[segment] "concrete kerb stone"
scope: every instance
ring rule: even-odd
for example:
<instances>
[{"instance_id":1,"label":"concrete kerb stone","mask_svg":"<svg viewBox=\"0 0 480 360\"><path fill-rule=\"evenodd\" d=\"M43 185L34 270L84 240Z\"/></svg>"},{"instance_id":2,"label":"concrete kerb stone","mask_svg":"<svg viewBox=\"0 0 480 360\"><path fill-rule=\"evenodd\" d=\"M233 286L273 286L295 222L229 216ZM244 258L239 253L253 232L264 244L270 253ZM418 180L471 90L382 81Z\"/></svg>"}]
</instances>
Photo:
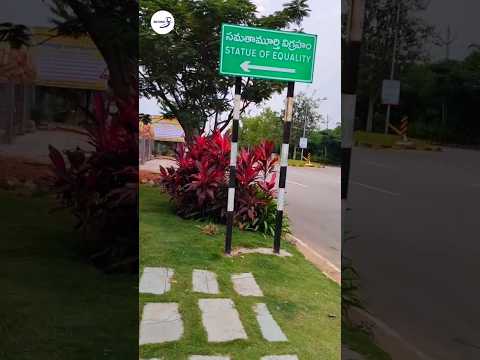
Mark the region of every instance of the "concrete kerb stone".
<instances>
[{"instance_id":1,"label":"concrete kerb stone","mask_svg":"<svg viewBox=\"0 0 480 360\"><path fill-rule=\"evenodd\" d=\"M163 294L169 291L171 287L171 280L174 274L174 270L169 268L157 267L145 267L140 281L139 290L140 293L148 293L152 294L159 295Z\"/></svg>"},{"instance_id":2,"label":"concrete kerb stone","mask_svg":"<svg viewBox=\"0 0 480 360\"><path fill-rule=\"evenodd\" d=\"M179 308L177 303L146 303L143 309L142 319L140 325L140 337L139 341L140 345L149 344L154 344L175 341L179 340L182 336L184 331L182 318L179 312Z\"/></svg>"},{"instance_id":3,"label":"concrete kerb stone","mask_svg":"<svg viewBox=\"0 0 480 360\"><path fill-rule=\"evenodd\" d=\"M202 293L211 294L219 294L219 288L216 275L215 273L205 270L200 270L194 269L192 276L193 291Z\"/></svg>"},{"instance_id":4,"label":"concrete kerb stone","mask_svg":"<svg viewBox=\"0 0 480 360\"><path fill-rule=\"evenodd\" d=\"M254 277L252 273L243 273L239 274L233 274L231 277L234 287L235 291L240 295L245 296L251 296L262 297L263 293L262 291L256 282Z\"/></svg>"},{"instance_id":5,"label":"concrete kerb stone","mask_svg":"<svg viewBox=\"0 0 480 360\"><path fill-rule=\"evenodd\" d=\"M274 253L272 248L264 248L260 247L262 248L237 248L232 251L232 256L237 256L247 254L254 254L271 255L281 257L289 257L293 256L292 254L285 250L281 249L279 254Z\"/></svg>"},{"instance_id":6,"label":"concrete kerb stone","mask_svg":"<svg viewBox=\"0 0 480 360\"><path fill-rule=\"evenodd\" d=\"M253 306L253 308L256 314L257 321L260 327L262 335L267 341L272 342L283 342L288 341L286 336L281 329L267 308L266 304L262 303L258 303Z\"/></svg>"},{"instance_id":7,"label":"concrete kerb stone","mask_svg":"<svg viewBox=\"0 0 480 360\"><path fill-rule=\"evenodd\" d=\"M206 356L198 355L194 355L189 357L189 360L230 360L230 357L226 356Z\"/></svg>"},{"instance_id":8,"label":"concrete kerb stone","mask_svg":"<svg viewBox=\"0 0 480 360\"><path fill-rule=\"evenodd\" d=\"M247 339L247 335L241 322L237 311L232 300L230 299L199 299L199 307L201 311L203 325L207 333L208 341L211 342L226 342L241 339Z\"/></svg>"}]
</instances>

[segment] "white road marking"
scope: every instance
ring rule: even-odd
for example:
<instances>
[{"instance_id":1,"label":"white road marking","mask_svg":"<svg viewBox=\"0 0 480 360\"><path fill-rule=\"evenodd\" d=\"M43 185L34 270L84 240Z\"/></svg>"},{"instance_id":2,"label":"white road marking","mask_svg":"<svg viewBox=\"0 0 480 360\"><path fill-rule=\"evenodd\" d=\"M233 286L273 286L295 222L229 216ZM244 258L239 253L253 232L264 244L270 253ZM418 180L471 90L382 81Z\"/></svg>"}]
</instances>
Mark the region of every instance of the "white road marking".
<instances>
[{"instance_id":1,"label":"white road marking","mask_svg":"<svg viewBox=\"0 0 480 360\"><path fill-rule=\"evenodd\" d=\"M394 169L394 167L387 165L375 162L369 161L363 161L363 163L371 165L382 168L389 169Z\"/></svg>"},{"instance_id":2,"label":"white road marking","mask_svg":"<svg viewBox=\"0 0 480 360\"><path fill-rule=\"evenodd\" d=\"M388 194L394 196L400 196L400 194L376 187L368 185L353 181L350 181L350 183L372 190L383 193Z\"/></svg>"},{"instance_id":3,"label":"white road marking","mask_svg":"<svg viewBox=\"0 0 480 360\"><path fill-rule=\"evenodd\" d=\"M308 186L300 183L288 180L287 179L287 183L296 185L304 188L308 188Z\"/></svg>"}]
</instances>

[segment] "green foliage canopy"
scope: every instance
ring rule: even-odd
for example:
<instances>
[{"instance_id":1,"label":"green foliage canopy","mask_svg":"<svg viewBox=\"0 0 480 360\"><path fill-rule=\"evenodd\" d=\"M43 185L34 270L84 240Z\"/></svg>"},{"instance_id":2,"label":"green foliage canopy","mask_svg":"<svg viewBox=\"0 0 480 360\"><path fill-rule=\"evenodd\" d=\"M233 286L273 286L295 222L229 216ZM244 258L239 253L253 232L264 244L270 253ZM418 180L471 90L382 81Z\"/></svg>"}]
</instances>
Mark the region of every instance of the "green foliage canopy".
<instances>
[{"instance_id":1,"label":"green foliage canopy","mask_svg":"<svg viewBox=\"0 0 480 360\"><path fill-rule=\"evenodd\" d=\"M283 9L267 16L258 16L256 6L248 0L142 0L140 10L140 92L145 98L156 98L164 114L176 117L186 132L187 137L203 132L206 122L215 117L215 129L222 130L226 128L233 116L231 88L234 84L234 78L222 76L218 73L221 24L228 23L276 29L283 29L293 23L298 24L310 12L306 1L293 0L283 5ZM251 104L257 104L270 98L274 92L279 92L285 87L286 83L245 78L242 95L243 101L241 113ZM157 35L150 27L151 16L159 9L167 10L175 16L175 27L168 35Z\"/></svg>"},{"instance_id":2,"label":"green foliage canopy","mask_svg":"<svg viewBox=\"0 0 480 360\"><path fill-rule=\"evenodd\" d=\"M241 146L250 147L260 144L264 140L268 140L273 142L277 151L281 145L282 141L283 121L279 114L269 108L265 108L259 115L242 119L242 126L240 132L239 139Z\"/></svg>"}]
</instances>

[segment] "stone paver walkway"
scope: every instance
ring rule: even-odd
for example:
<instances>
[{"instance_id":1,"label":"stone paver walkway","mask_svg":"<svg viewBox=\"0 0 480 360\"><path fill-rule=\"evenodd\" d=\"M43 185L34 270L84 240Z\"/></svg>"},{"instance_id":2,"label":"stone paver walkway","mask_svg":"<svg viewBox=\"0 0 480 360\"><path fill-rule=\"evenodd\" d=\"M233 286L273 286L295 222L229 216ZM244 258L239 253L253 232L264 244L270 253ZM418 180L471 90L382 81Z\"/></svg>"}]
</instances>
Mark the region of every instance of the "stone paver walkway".
<instances>
[{"instance_id":1,"label":"stone paver walkway","mask_svg":"<svg viewBox=\"0 0 480 360\"><path fill-rule=\"evenodd\" d=\"M204 270L199 270L195 269L192 275L193 291L202 293L211 294L219 294L219 288L217 280L216 274L212 272Z\"/></svg>"},{"instance_id":2,"label":"stone paver walkway","mask_svg":"<svg viewBox=\"0 0 480 360\"><path fill-rule=\"evenodd\" d=\"M202 322L207 334L209 342L225 342L240 339L247 339L247 335L240 320L239 315L231 299L199 299L199 305L202 315Z\"/></svg>"},{"instance_id":3,"label":"stone paver walkway","mask_svg":"<svg viewBox=\"0 0 480 360\"><path fill-rule=\"evenodd\" d=\"M140 345L162 343L172 341L176 341L180 339L183 333L183 324L177 303L148 303L144 305L142 319L140 325L140 337L139 341Z\"/></svg>"},{"instance_id":4,"label":"stone paver walkway","mask_svg":"<svg viewBox=\"0 0 480 360\"><path fill-rule=\"evenodd\" d=\"M241 322L239 314L233 301L227 298L211 298L209 299L199 299L198 303L201 313L202 322L209 342L225 342L248 338L245 330ZM184 332L184 327L178 303L145 303L140 327L140 345L165 343L180 340ZM171 281L175 270L162 267L145 267L140 282L140 292L161 295L169 291L171 286ZM287 337L274 319L265 303L257 303L253 307L263 338L270 342L281 342L288 341ZM194 292L210 294L219 294L219 288L216 274L210 271L194 269L192 273L192 283ZM233 274L231 277L235 291L242 296L264 296L252 273L243 273L241 274ZM230 356L220 355L190 355L188 360L231 360ZM296 355L274 355L261 357L261 360L299 360ZM161 357L148 360L162 360Z\"/></svg>"},{"instance_id":5,"label":"stone paver walkway","mask_svg":"<svg viewBox=\"0 0 480 360\"><path fill-rule=\"evenodd\" d=\"M257 248L237 248L232 251L232 255L234 256L248 254L255 254L270 255L282 257L290 257L293 255L292 254L285 250L281 249L279 254L275 254L272 248L268 248L261 247Z\"/></svg>"},{"instance_id":6,"label":"stone paver walkway","mask_svg":"<svg viewBox=\"0 0 480 360\"><path fill-rule=\"evenodd\" d=\"M251 273L242 273L240 274L236 274L232 275L232 280L234 287L235 291L240 295L245 296L251 296L262 297L263 293L262 291L256 282L255 279Z\"/></svg>"},{"instance_id":7,"label":"stone paver walkway","mask_svg":"<svg viewBox=\"0 0 480 360\"><path fill-rule=\"evenodd\" d=\"M172 269L160 267L145 267L140 281L139 290L142 293L149 293L159 295L163 294L169 291L171 287L171 279L174 274L174 270Z\"/></svg>"},{"instance_id":8,"label":"stone paver walkway","mask_svg":"<svg viewBox=\"0 0 480 360\"><path fill-rule=\"evenodd\" d=\"M254 305L253 309L255 310L256 316L258 322L263 336L267 341L274 342L278 342L287 341L287 338L277 323L273 318L267 307L263 302L258 304Z\"/></svg>"}]
</instances>

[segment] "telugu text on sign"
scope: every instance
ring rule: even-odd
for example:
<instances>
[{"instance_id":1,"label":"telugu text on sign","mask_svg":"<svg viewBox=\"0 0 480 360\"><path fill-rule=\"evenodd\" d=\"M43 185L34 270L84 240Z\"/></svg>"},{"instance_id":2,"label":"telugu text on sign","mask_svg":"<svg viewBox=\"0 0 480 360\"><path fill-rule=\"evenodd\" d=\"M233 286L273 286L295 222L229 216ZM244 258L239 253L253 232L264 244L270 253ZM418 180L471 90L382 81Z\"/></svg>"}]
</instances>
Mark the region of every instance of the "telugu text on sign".
<instances>
[{"instance_id":1,"label":"telugu text on sign","mask_svg":"<svg viewBox=\"0 0 480 360\"><path fill-rule=\"evenodd\" d=\"M255 77L276 80L307 82L312 82L316 42L316 35L256 28L226 24L222 24L222 34L220 64L220 73L226 75Z\"/></svg>"}]
</instances>

